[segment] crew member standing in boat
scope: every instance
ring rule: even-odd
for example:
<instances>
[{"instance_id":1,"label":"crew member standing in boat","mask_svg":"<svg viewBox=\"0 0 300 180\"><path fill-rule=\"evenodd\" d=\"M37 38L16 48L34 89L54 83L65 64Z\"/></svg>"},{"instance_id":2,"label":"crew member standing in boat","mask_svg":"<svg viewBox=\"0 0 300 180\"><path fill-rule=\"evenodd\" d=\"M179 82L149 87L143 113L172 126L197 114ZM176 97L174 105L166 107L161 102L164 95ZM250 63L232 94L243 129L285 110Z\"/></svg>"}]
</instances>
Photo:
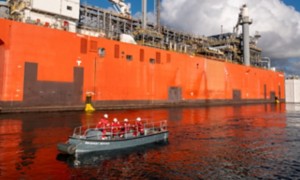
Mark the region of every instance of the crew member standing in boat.
<instances>
[{"instance_id":1,"label":"crew member standing in boat","mask_svg":"<svg viewBox=\"0 0 300 180\"><path fill-rule=\"evenodd\" d=\"M113 133L112 136L115 137L119 135L120 128L120 124L117 119L118 118L114 118L111 126L112 132Z\"/></svg>"},{"instance_id":2,"label":"crew member standing in boat","mask_svg":"<svg viewBox=\"0 0 300 180\"><path fill-rule=\"evenodd\" d=\"M144 135L144 126L142 122L141 123L141 119L139 116L136 120L134 131L134 136L135 136L139 135L137 134Z\"/></svg>"},{"instance_id":3,"label":"crew member standing in boat","mask_svg":"<svg viewBox=\"0 0 300 180\"><path fill-rule=\"evenodd\" d=\"M125 134L128 134L130 131L130 125L127 118L125 118L122 126L121 127L120 137L124 137L125 136L126 138Z\"/></svg>"},{"instance_id":4,"label":"crew member standing in boat","mask_svg":"<svg viewBox=\"0 0 300 180\"><path fill-rule=\"evenodd\" d=\"M106 139L107 137L106 138L106 133L107 129L111 126L110 125L108 121L108 114L104 114L104 117L100 119L100 120L96 126L96 128L100 129L102 133L102 140Z\"/></svg>"}]
</instances>

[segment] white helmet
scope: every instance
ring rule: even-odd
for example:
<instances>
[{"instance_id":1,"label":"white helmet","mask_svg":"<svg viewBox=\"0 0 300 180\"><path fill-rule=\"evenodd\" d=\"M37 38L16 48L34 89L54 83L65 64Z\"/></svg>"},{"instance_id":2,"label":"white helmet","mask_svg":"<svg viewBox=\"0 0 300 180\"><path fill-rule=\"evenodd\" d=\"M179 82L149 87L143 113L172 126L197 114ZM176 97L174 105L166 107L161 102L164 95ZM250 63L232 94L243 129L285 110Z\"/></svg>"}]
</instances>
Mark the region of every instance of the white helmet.
<instances>
[{"instance_id":1,"label":"white helmet","mask_svg":"<svg viewBox=\"0 0 300 180\"><path fill-rule=\"evenodd\" d=\"M141 118L139 117L135 120L140 121L141 121Z\"/></svg>"},{"instance_id":2,"label":"white helmet","mask_svg":"<svg viewBox=\"0 0 300 180\"><path fill-rule=\"evenodd\" d=\"M104 118L108 118L108 114L104 114Z\"/></svg>"},{"instance_id":3,"label":"white helmet","mask_svg":"<svg viewBox=\"0 0 300 180\"><path fill-rule=\"evenodd\" d=\"M126 118L125 117L124 122L128 122L128 119Z\"/></svg>"},{"instance_id":4,"label":"white helmet","mask_svg":"<svg viewBox=\"0 0 300 180\"><path fill-rule=\"evenodd\" d=\"M117 118L114 118L113 121L116 122L118 121Z\"/></svg>"}]
</instances>

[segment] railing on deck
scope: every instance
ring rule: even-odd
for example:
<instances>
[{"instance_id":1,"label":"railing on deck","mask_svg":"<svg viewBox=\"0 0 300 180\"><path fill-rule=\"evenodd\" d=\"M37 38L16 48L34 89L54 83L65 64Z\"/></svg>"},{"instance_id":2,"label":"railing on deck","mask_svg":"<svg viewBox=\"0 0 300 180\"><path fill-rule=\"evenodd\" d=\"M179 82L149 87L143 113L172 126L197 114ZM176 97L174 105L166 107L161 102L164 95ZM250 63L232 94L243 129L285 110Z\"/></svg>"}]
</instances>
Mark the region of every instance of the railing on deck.
<instances>
[{"instance_id":1,"label":"railing on deck","mask_svg":"<svg viewBox=\"0 0 300 180\"><path fill-rule=\"evenodd\" d=\"M160 133L161 132L167 131L167 120L153 121L148 121L142 122L143 126L142 125L143 132L140 132L140 130L135 123L131 123L129 124L130 126L126 128L122 125L119 126L117 130L113 129L117 127L109 127L104 129L102 128L96 128L96 125L81 126L79 127L74 128L73 134L72 137L84 139L101 139L101 137L98 137L100 132L101 136L104 131L105 133L106 139L115 139L130 138L138 136L143 136ZM93 132L95 133L90 133Z\"/></svg>"}]
</instances>

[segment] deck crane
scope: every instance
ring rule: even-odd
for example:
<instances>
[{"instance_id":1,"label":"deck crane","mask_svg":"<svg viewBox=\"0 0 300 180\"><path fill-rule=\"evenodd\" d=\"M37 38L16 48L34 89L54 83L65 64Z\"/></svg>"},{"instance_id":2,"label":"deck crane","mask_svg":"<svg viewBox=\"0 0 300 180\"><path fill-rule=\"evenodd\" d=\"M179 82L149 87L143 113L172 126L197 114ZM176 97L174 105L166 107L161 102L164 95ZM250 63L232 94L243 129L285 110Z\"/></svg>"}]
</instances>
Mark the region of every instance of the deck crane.
<instances>
[{"instance_id":1,"label":"deck crane","mask_svg":"<svg viewBox=\"0 0 300 180\"><path fill-rule=\"evenodd\" d=\"M113 5L117 12L119 12L121 15L128 16L128 17L131 16L130 7L130 5L125 3L124 1L126 0L109 0Z\"/></svg>"}]
</instances>

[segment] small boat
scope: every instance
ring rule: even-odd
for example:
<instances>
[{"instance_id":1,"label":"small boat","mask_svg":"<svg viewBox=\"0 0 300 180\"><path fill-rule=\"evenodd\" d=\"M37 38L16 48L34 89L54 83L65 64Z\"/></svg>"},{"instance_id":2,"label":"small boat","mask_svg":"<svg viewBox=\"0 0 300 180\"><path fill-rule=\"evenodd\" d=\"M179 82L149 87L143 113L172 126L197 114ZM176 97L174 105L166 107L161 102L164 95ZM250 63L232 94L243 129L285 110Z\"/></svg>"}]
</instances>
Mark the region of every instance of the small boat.
<instances>
[{"instance_id":1,"label":"small boat","mask_svg":"<svg viewBox=\"0 0 300 180\"><path fill-rule=\"evenodd\" d=\"M73 132L73 135L70 136L67 142L63 143L58 143L57 148L60 152L66 154L75 155L94 152L118 150L121 149L134 147L152 143L166 141L168 140L168 134L167 123L166 119L161 121L149 121L142 123L143 127L138 129L136 126L132 126L129 128L120 127L121 131L115 131L110 127L105 129L101 128L94 128L97 127L93 125L86 127L84 126L76 127ZM142 129L142 131L139 130Z\"/></svg>"}]
</instances>

